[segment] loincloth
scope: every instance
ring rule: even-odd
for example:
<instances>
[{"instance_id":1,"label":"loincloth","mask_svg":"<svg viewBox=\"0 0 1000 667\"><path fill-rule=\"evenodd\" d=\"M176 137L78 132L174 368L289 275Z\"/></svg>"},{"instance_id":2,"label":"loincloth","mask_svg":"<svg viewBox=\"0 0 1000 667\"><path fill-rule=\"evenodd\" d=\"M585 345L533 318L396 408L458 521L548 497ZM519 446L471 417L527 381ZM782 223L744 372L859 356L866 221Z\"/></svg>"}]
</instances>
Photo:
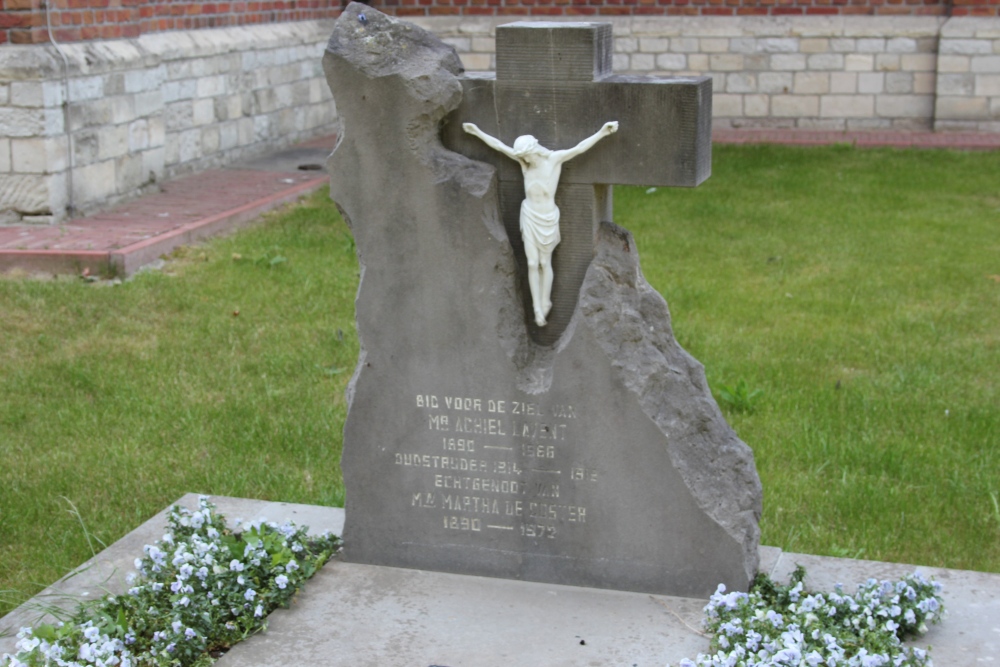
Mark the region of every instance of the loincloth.
<instances>
[{"instance_id":1,"label":"loincloth","mask_svg":"<svg viewBox=\"0 0 1000 667\"><path fill-rule=\"evenodd\" d=\"M558 208L547 214L541 214L531 208L527 200L523 200L520 212L520 228L525 245L531 243L541 252L551 254L560 241L559 220L560 216Z\"/></svg>"}]
</instances>

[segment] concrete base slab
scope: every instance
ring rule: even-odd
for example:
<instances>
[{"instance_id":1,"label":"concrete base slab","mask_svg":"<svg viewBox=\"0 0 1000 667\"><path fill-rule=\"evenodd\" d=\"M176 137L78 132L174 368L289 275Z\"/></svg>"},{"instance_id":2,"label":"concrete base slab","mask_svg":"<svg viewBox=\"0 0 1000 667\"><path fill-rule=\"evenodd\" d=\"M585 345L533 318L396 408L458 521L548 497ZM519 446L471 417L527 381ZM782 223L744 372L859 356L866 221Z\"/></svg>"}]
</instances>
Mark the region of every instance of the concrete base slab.
<instances>
[{"instance_id":1,"label":"concrete base slab","mask_svg":"<svg viewBox=\"0 0 1000 667\"><path fill-rule=\"evenodd\" d=\"M307 665L349 664L353 666L408 667L432 665L454 667L621 665L671 665L707 648L707 640L698 632L704 600L669 597L338 562L325 567L309 584L294 607L271 614L268 632L235 647L217 663L221 667L260 667L284 664Z\"/></svg>"},{"instance_id":2,"label":"concrete base slab","mask_svg":"<svg viewBox=\"0 0 1000 667\"><path fill-rule=\"evenodd\" d=\"M689 599L332 562L311 579L289 610L279 610L270 616L268 630L237 646L217 662L222 667L351 665L355 667L493 667L504 664L531 667L675 664L708 648L708 639L699 633L703 600ZM943 583L948 616L915 645L931 647L937 667L1000 664L1000 574L930 568L918 568ZM55 604L65 608L105 592L123 592L125 577L143 546L161 537L167 520L165 510L0 621L0 654L13 651L17 628L40 621L39 606ZM916 566L785 553L775 548L761 547L761 569L784 582L798 563L806 567L808 587L824 591L843 581L848 592L869 577L895 579L913 571ZM263 518L309 525L314 533L342 530L343 509L220 497L213 501L230 520ZM194 508L197 494L187 494L178 503Z\"/></svg>"},{"instance_id":3,"label":"concrete base slab","mask_svg":"<svg viewBox=\"0 0 1000 667\"><path fill-rule=\"evenodd\" d=\"M219 661L220 667L268 667L281 664L323 665L340 663L331 656L345 656L344 664L361 667L493 667L508 664L520 667L673 665L708 649L709 639L700 634L703 600L550 585L335 562L324 568L308 585L293 608L272 613L267 632L237 646ZM849 593L868 578L897 579L918 569L942 582L948 616L913 645L931 649L937 667L1000 664L1000 575L788 553L765 547L762 561L773 563L772 576L786 582L798 563L807 569L807 584L815 590L830 590L841 581Z\"/></svg>"}]
</instances>

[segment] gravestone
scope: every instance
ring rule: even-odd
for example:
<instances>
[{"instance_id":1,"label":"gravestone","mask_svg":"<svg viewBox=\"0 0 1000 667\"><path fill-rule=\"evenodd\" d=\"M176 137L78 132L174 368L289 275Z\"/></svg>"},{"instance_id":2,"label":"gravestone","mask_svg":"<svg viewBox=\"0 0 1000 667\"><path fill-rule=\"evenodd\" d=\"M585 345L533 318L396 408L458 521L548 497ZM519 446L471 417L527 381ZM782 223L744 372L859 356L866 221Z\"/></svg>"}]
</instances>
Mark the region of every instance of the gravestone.
<instances>
[{"instance_id":1,"label":"gravestone","mask_svg":"<svg viewBox=\"0 0 1000 667\"><path fill-rule=\"evenodd\" d=\"M545 582L704 597L720 584L744 589L756 571L761 491L751 452L724 421L707 387L702 366L676 344L666 303L643 279L634 242L628 232L610 222L610 182L697 185L709 171L710 82L705 78L634 80L610 74L610 29L602 24L515 24L498 28L498 77L464 76L457 54L429 32L353 3L337 22L323 62L343 126L338 145L328 163L332 195L354 232L361 273L356 309L361 352L349 389L342 464L346 491L345 557L348 561ZM574 145L609 120L619 120L621 129L566 166L558 193L564 248L553 297L562 320L540 331L531 324L515 211L521 197L518 172L460 129L469 120L506 142L529 132L553 150Z\"/></svg>"}]
</instances>

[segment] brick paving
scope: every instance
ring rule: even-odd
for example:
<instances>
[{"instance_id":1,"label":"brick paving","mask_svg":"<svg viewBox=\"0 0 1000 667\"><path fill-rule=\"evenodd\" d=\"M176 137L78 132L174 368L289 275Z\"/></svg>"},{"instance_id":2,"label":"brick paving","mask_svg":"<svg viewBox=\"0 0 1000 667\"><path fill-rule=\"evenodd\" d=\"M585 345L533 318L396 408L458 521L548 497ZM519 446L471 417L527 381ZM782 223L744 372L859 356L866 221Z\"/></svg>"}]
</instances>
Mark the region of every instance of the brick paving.
<instances>
[{"instance_id":1,"label":"brick paving","mask_svg":"<svg viewBox=\"0 0 1000 667\"><path fill-rule=\"evenodd\" d=\"M322 173L278 167L272 170L247 168L216 169L166 182L160 191L120 204L100 213L54 225L22 225L0 226L0 272L18 270L34 273L77 273L129 275L139 268L176 248L247 224L267 211L324 186L328 178ZM327 153L335 144L336 136L324 136L296 145L292 149L324 149Z\"/></svg>"},{"instance_id":2,"label":"brick paving","mask_svg":"<svg viewBox=\"0 0 1000 667\"><path fill-rule=\"evenodd\" d=\"M174 180L164 185L161 192L145 196L89 217L72 220L60 225L38 226L32 225L0 227L0 250L93 250L108 251L122 249L154 237L172 232L186 225L221 214L259 199L265 199L299 185L318 180L315 173L300 174L244 170L214 170Z\"/></svg>"},{"instance_id":3,"label":"brick paving","mask_svg":"<svg viewBox=\"0 0 1000 667\"><path fill-rule=\"evenodd\" d=\"M161 191L116 206L102 213L49 226L23 225L0 227L0 271L19 269L30 272L107 274L129 275L142 266L182 245L233 229L258 217L264 212L323 186L328 179L313 172L294 173L220 168L165 183Z\"/></svg>"},{"instance_id":4,"label":"brick paving","mask_svg":"<svg viewBox=\"0 0 1000 667\"><path fill-rule=\"evenodd\" d=\"M251 221L268 210L323 186L328 179L314 172L266 171L246 169L216 169L165 183L161 191L116 206L105 212L51 226L19 225L0 227L0 272L19 269L31 272L66 273L103 273L111 271L124 276L180 245L225 232ZM1000 134L908 132L846 132L779 129L713 130L713 140L718 143L773 143L791 145L814 145L848 143L861 147L944 148L967 150L1000 150ZM328 147L333 145L334 137L320 137L298 147Z\"/></svg>"}]
</instances>

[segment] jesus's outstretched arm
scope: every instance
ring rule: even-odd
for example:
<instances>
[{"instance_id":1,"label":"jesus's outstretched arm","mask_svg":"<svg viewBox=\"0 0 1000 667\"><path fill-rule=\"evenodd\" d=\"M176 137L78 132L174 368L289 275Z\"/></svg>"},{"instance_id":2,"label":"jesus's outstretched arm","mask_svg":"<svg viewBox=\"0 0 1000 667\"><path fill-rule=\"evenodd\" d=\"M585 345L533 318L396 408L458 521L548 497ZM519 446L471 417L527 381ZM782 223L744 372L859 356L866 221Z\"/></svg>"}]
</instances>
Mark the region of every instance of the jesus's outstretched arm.
<instances>
[{"instance_id":1,"label":"jesus's outstretched arm","mask_svg":"<svg viewBox=\"0 0 1000 667\"><path fill-rule=\"evenodd\" d=\"M463 123L463 130L468 133L479 138L490 147L500 152L514 160L518 159L514 152L514 150L494 137L483 132L474 123Z\"/></svg>"},{"instance_id":2,"label":"jesus's outstretched arm","mask_svg":"<svg viewBox=\"0 0 1000 667\"><path fill-rule=\"evenodd\" d=\"M573 158L585 152L594 146L600 139L613 133L618 130L618 121L610 121L603 126L598 132L582 141L575 147L568 149L554 152L552 156L560 162L564 162Z\"/></svg>"}]
</instances>

